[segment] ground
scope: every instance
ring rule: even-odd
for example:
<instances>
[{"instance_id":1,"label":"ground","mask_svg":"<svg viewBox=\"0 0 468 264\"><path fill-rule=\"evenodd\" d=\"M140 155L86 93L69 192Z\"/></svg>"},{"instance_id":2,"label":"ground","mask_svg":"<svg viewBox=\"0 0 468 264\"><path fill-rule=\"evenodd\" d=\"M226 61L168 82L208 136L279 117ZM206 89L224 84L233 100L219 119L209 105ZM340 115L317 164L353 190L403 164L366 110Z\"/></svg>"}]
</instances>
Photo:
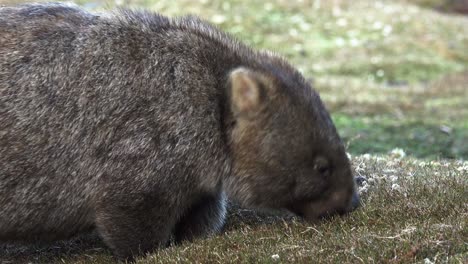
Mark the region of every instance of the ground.
<instances>
[{"instance_id":1,"label":"ground","mask_svg":"<svg viewBox=\"0 0 468 264\"><path fill-rule=\"evenodd\" d=\"M243 1L135 0L102 5L97 2L76 1L87 8L100 10L122 4L151 9L170 16L191 13L198 14L256 48L269 49L282 54L301 70L319 92L348 148L356 175L360 177L363 206L354 213L312 225L280 212L258 212L233 206L225 230L217 236L163 249L145 258L140 259L138 263L165 263L169 262L206 263L246 262L251 263L301 262L306 263L399 263L417 262L432 263L468 263L468 17L452 12L449 0L406 0L384 1L360 0L352 1L328 0L276 1L270 4L260 0ZM0 263L32 262L113 263L113 258L98 237L92 234L49 245L23 246L11 245L0 247Z\"/></svg>"}]
</instances>

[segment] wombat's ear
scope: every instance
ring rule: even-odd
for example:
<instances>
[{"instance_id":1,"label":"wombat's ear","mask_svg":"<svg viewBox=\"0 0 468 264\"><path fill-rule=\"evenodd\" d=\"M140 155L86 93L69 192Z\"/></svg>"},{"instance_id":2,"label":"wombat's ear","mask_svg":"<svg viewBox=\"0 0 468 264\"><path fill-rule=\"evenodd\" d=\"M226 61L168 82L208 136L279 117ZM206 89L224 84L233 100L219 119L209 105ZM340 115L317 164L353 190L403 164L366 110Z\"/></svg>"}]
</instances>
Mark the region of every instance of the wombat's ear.
<instances>
[{"instance_id":1,"label":"wombat's ear","mask_svg":"<svg viewBox=\"0 0 468 264\"><path fill-rule=\"evenodd\" d=\"M259 76L254 72L245 68L239 68L231 72L230 76L231 94L231 103L234 114L248 115L256 111L260 107L264 91L262 91L262 85Z\"/></svg>"}]
</instances>

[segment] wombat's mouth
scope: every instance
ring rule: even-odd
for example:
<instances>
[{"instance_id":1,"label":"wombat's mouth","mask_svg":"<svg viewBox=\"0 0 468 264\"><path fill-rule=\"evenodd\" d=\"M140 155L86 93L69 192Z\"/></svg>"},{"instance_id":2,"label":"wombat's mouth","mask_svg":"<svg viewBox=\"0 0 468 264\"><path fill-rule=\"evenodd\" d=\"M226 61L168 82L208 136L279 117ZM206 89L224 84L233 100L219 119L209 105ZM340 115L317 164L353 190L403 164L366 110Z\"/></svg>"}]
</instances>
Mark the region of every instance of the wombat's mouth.
<instances>
[{"instance_id":1,"label":"wombat's mouth","mask_svg":"<svg viewBox=\"0 0 468 264\"><path fill-rule=\"evenodd\" d=\"M327 221L328 220L337 215L342 216L346 215L346 214L350 213L349 211L341 210L339 210L331 212L327 212L315 215L311 217L310 215L306 215L303 211L298 210L294 211L289 209L293 214L309 222Z\"/></svg>"},{"instance_id":2,"label":"wombat's mouth","mask_svg":"<svg viewBox=\"0 0 468 264\"><path fill-rule=\"evenodd\" d=\"M303 209L303 205L300 203L296 203L291 205L286 209L295 215L303 219L306 219L306 217Z\"/></svg>"},{"instance_id":3,"label":"wombat's mouth","mask_svg":"<svg viewBox=\"0 0 468 264\"><path fill-rule=\"evenodd\" d=\"M317 199L310 201L303 201L297 202L297 201L290 205L287 209L291 212L307 221L312 222L327 220L335 216L344 216L350 213L356 209L359 205L359 198L353 196L352 201L348 204L334 203L330 203L330 201L321 199Z\"/></svg>"}]
</instances>

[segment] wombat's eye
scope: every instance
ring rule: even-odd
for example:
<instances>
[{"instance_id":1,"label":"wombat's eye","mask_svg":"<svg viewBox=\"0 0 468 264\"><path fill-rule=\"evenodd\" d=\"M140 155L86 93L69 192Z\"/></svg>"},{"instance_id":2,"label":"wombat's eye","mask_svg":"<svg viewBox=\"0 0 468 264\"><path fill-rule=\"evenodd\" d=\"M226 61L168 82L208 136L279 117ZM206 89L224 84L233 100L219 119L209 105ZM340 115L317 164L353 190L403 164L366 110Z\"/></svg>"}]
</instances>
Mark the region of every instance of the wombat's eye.
<instances>
[{"instance_id":1,"label":"wombat's eye","mask_svg":"<svg viewBox=\"0 0 468 264\"><path fill-rule=\"evenodd\" d=\"M321 157L317 157L314 164L314 170L318 172L318 173L322 175L326 175L330 173L331 169L331 168L328 161L325 159Z\"/></svg>"}]
</instances>

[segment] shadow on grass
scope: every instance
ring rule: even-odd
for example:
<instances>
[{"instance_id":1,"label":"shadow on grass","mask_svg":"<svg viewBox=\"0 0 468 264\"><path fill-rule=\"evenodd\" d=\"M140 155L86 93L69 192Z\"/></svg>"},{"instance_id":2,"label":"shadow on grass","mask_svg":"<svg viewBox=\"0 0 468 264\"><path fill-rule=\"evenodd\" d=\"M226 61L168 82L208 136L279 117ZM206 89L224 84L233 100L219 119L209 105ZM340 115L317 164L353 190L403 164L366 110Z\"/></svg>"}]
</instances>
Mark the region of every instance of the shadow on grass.
<instances>
[{"instance_id":1,"label":"shadow on grass","mask_svg":"<svg viewBox=\"0 0 468 264\"><path fill-rule=\"evenodd\" d=\"M92 232L93 233L84 234L68 240L59 241L55 242L38 244L0 244L0 264L19 263L63 263L64 258L69 262L72 260L87 262L85 258L92 259L94 255L102 254L106 255L110 255L110 252L96 233Z\"/></svg>"},{"instance_id":2,"label":"shadow on grass","mask_svg":"<svg viewBox=\"0 0 468 264\"><path fill-rule=\"evenodd\" d=\"M62 263L66 262L81 263L112 263L114 260L111 252L94 231L90 233L84 234L71 239L43 244L0 244L0 264L25 263ZM261 226L272 226L286 222L290 222L297 218L290 214L285 212L271 211L260 211L242 208L239 205L231 203L229 206L227 221L222 233L239 230L245 227L254 228ZM174 247L174 244L169 247Z\"/></svg>"},{"instance_id":3,"label":"shadow on grass","mask_svg":"<svg viewBox=\"0 0 468 264\"><path fill-rule=\"evenodd\" d=\"M235 203L231 202L229 205L228 216L223 232L226 232L242 228L247 226L251 227L255 227L269 225L274 225L280 223L286 222L290 222L299 219L290 213L283 211L276 211L256 210L252 209L244 208Z\"/></svg>"}]
</instances>

